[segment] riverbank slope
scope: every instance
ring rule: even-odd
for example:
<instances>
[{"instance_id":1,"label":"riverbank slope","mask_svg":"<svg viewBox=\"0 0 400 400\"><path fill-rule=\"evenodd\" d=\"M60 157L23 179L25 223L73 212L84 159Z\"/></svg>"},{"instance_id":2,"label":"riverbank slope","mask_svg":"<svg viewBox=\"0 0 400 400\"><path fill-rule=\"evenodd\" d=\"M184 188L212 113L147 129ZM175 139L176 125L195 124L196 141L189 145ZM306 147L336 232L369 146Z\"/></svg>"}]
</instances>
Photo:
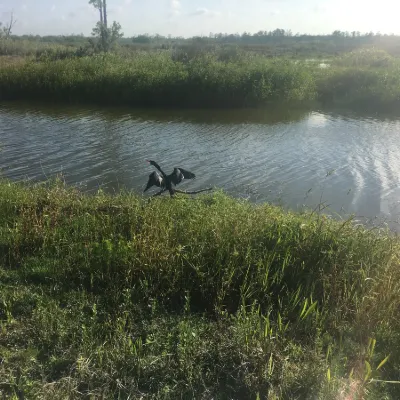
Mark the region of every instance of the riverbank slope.
<instances>
[{"instance_id":1,"label":"riverbank slope","mask_svg":"<svg viewBox=\"0 0 400 400\"><path fill-rule=\"evenodd\" d=\"M399 265L400 243L397 237L355 226L349 221L333 221L322 215L298 215L267 204L257 206L230 198L221 193L196 197L160 198L148 201L126 192L111 197L100 192L93 196L84 195L59 183L29 188L3 180L0 185L0 392L5 395L32 398L77 398L83 395L108 398L240 398L259 399L313 398L336 399L347 393L369 394L370 398L397 398L398 385L378 381L399 381L400 359L400 272Z\"/></svg>"}]
</instances>

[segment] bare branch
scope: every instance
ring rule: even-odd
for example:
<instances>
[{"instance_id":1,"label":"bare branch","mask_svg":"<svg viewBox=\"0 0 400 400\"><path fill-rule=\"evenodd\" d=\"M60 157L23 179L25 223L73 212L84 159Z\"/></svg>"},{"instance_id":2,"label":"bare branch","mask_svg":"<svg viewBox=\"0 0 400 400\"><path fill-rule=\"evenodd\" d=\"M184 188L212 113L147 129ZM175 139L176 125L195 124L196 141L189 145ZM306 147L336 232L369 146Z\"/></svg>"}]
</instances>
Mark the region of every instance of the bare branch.
<instances>
[{"instance_id":1,"label":"bare branch","mask_svg":"<svg viewBox=\"0 0 400 400\"><path fill-rule=\"evenodd\" d=\"M89 0L89 4L93 5L95 8L99 10L100 16L100 22L102 25L104 21L103 16L103 5L102 0Z\"/></svg>"},{"instance_id":2,"label":"bare branch","mask_svg":"<svg viewBox=\"0 0 400 400\"><path fill-rule=\"evenodd\" d=\"M12 30L15 25L17 21L18 20L14 19L14 15L13 11L11 12L10 21L3 27L3 31L6 39L7 39L11 36Z\"/></svg>"}]
</instances>

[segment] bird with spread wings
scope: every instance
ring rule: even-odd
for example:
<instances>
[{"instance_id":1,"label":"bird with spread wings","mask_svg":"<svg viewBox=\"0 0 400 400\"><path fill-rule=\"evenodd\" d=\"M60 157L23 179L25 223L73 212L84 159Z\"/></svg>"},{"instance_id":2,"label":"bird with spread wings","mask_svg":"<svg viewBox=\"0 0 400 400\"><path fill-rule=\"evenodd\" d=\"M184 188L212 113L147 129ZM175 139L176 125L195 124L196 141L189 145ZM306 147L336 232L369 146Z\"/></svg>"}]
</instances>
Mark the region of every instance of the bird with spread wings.
<instances>
[{"instance_id":1,"label":"bird with spread wings","mask_svg":"<svg viewBox=\"0 0 400 400\"><path fill-rule=\"evenodd\" d=\"M145 160L150 164L154 166L158 171L155 171L150 174L146 187L143 192L145 192L154 185L162 189L162 192L168 190L172 198L176 190L174 187L180 183L185 179L193 179L196 177L195 174L182 168L175 167L171 174L167 175L155 161L151 160Z\"/></svg>"}]
</instances>

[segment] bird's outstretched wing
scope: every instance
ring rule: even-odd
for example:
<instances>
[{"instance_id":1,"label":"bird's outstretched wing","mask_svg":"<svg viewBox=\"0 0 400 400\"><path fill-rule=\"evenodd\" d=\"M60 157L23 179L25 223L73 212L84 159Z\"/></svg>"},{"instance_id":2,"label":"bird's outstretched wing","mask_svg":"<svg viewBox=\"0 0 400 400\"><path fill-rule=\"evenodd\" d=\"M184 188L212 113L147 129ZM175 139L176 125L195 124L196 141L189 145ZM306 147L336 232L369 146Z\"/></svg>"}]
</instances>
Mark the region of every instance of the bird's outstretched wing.
<instances>
[{"instance_id":1,"label":"bird's outstretched wing","mask_svg":"<svg viewBox=\"0 0 400 400\"><path fill-rule=\"evenodd\" d=\"M197 176L195 174L189 171L185 170L182 168L177 168L180 170L184 177L184 179L193 179Z\"/></svg>"},{"instance_id":2,"label":"bird's outstretched wing","mask_svg":"<svg viewBox=\"0 0 400 400\"><path fill-rule=\"evenodd\" d=\"M149 175L149 178L146 187L144 191L145 192L151 187L155 185L155 186L159 187L163 187L164 186L164 182L162 177L156 170Z\"/></svg>"},{"instance_id":3,"label":"bird's outstretched wing","mask_svg":"<svg viewBox=\"0 0 400 400\"><path fill-rule=\"evenodd\" d=\"M174 168L174 170L172 174L170 176L172 183L174 183L176 185L183 181L185 179L193 179L195 178L195 174L181 168Z\"/></svg>"}]
</instances>

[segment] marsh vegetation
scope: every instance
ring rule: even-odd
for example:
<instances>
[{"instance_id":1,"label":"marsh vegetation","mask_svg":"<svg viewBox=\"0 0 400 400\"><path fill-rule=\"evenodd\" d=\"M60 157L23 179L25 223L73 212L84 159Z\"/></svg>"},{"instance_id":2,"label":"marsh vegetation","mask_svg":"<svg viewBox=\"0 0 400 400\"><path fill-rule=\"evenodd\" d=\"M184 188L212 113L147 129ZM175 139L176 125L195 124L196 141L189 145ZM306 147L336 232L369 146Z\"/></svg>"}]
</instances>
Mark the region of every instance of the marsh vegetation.
<instances>
[{"instance_id":1,"label":"marsh vegetation","mask_svg":"<svg viewBox=\"0 0 400 400\"><path fill-rule=\"evenodd\" d=\"M349 221L337 222L317 214L297 215L267 204L256 206L227 197L221 193L194 198L158 199L146 202L131 194L85 196L58 183L28 188L2 181L0 193L0 238L1 242L0 275L0 353L0 390L4 395L17 398L77 398L83 396L114 398L140 397L145 398L337 398L344 393L372 398L397 398L398 385L384 382L398 380L400 354L398 344L400 295L399 240L383 231L370 231Z\"/></svg>"}]
</instances>

